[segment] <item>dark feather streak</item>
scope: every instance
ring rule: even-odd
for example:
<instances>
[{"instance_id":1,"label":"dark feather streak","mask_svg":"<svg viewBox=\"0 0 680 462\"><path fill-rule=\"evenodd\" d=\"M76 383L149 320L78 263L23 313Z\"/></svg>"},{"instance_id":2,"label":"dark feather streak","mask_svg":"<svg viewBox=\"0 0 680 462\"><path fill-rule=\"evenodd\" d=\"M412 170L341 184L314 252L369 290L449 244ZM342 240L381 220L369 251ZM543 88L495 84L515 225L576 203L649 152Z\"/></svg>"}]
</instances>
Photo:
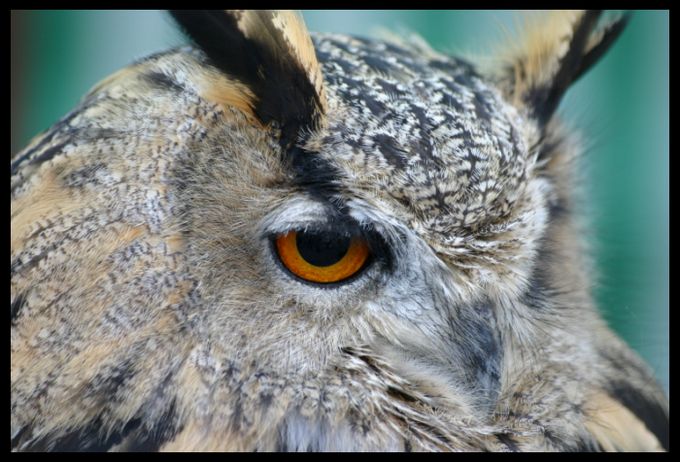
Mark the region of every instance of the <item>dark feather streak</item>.
<instances>
[{"instance_id":1,"label":"dark feather streak","mask_svg":"<svg viewBox=\"0 0 680 462\"><path fill-rule=\"evenodd\" d=\"M652 401L637 389L632 387L628 382L617 381L610 384L607 390L613 398L617 400L627 408L639 419L643 422L650 432L654 434L664 449L669 451L669 417L665 410L657 403Z\"/></svg>"},{"instance_id":2,"label":"dark feather streak","mask_svg":"<svg viewBox=\"0 0 680 462\"><path fill-rule=\"evenodd\" d=\"M543 126L547 123L557 107L562 97L573 80L574 76L578 74L581 68L581 61L591 33L602 11L587 11L579 20L575 26L568 46L568 50L560 60L555 75L545 85L534 88L525 97L529 107L533 108L533 116Z\"/></svg>"},{"instance_id":3,"label":"dark feather streak","mask_svg":"<svg viewBox=\"0 0 680 462\"><path fill-rule=\"evenodd\" d=\"M171 10L171 14L191 38L207 55L218 69L249 87L256 96L255 113L263 123L276 122L281 129L281 145L286 149L293 145L301 134L316 127L320 109L319 97L302 66L295 58L293 50L287 49L287 42L281 32L272 25L261 33L271 35L265 40L256 40L245 36L238 26L237 15L220 10L200 11ZM271 12L259 11L248 14L258 14L264 23L272 23Z\"/></svg>"}]
</instances>

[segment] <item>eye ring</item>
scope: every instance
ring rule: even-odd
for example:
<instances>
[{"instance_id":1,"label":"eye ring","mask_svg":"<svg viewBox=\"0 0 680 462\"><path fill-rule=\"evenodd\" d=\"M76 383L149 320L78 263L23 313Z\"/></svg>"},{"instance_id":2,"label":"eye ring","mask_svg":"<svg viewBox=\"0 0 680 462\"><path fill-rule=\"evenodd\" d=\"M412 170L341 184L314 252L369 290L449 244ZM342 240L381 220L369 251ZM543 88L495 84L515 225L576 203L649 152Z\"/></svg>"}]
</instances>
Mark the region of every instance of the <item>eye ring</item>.
<instances>
[{"instance_id":1,"label":"eye ring","mask_svg":"<svg viewBox=\"0 0 680 462\"><path fill-rule=\"evenodd\" d=\"M366 240L360 236L344 236L332 233L310 233L299 231L291 231L274 237L275 250L282 265L295 276L307 282L318 284L329 284L343 282L359 273L366 265L371 254L370 248Z\"/></svg>"}]
</instances>

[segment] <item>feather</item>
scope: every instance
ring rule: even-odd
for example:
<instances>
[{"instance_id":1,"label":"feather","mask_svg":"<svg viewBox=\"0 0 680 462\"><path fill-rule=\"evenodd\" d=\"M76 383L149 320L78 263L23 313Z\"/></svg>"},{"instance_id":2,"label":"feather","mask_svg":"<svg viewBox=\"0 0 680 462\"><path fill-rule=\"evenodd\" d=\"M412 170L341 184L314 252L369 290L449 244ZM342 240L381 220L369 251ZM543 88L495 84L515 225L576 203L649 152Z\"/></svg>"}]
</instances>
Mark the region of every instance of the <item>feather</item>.
<instances>
[{"instance_id":1,"label":"feather","mask_svg":"<svg viewBox=\"0 0 680 462\"><path fill-rule=\"evenodd\" d=\"M605 393L601 392L590 399L589 406L594 410L589 413L589 418L586 422L586 427L604 451L664 451L659 439L650 430L641 419L628 408Z\"/></svg>"},{"instance_id":2,"label":"feather","mask_svg":"<svg viewBox=\"0 0 680 462\"><path fill-rule=\"evenodd\" d=\"M323 122L326 106L322 75L311 40L301 17L294 12L248 11L176 11L172 12L173 16L195 42L208 56L216 67L249 88L255 96L254 110L263 125L275 121L281 129L281 146L291 147L299 135L318 128Z\"/></svg>"},{"instance_id":3,"label":"feather","mask_svg":"<svg viewBox=\"0 0 680 462\"><path fill-rule=\"evenodd\" d=\"M499 53L502 64L500 68L499 84L516 104L527 107L532 117L539 122L539 126L545 126L551 118L567 89L603 56L623 30L630 16L626 15L596 31L596 25L602 11L560 11L537 17L527 17L523 34L515 42L512 49Z\"/></svg>"}]
</instances>

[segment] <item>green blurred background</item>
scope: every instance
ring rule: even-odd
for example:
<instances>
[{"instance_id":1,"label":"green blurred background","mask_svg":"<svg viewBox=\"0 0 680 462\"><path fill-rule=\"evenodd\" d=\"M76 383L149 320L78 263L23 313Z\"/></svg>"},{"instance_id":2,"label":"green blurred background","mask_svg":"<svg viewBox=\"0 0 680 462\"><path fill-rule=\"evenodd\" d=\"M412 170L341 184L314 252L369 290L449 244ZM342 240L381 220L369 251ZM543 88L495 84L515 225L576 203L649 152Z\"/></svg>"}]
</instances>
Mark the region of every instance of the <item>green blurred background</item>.
<instances>
[{"instance_id":1,"label":"green blurred background","mask_svg":"<svg viewBox=\"0 0 680 462\"><path fill-rule=\"evenodd\" d=\"M600 275L596 295L606 319L650 364L667 391L669 382L669 51L669 15L667 11L637 11L616 45L587 76L574 85L561 105L561 115L584 134L588 148L584 169L588 186L587 215L592 223L592 242ZM11 15L11 147L14 154L34 135L48 127L73 107L84 93L99 80L135 59L156 51L186 43L166 13L155 11L13 11ZM375 36L379 29L416 31L439 51L486 54L492 45L504 39L502 29L514 27L516 13L505 11L303 11L309 30Z\"/></svg>"}]
</instances>

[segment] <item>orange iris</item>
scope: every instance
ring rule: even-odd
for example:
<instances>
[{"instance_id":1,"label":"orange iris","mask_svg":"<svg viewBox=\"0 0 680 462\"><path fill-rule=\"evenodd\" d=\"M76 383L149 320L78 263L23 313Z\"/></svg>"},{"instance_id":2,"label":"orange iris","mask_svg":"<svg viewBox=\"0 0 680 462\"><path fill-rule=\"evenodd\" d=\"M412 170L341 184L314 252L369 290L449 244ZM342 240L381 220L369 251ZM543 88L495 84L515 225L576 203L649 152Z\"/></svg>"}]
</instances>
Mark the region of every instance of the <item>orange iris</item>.
<instances>
[{"instance_id":1,"label":"orange iris","mask_svg":"<svg viewBox=\"0 0 680 462\"><path fill-rule=\"evenodd\" d=\"M321 283L332 283L341 281L350 277L358 272L363 266L370 254L369 248L365 240L359 237L352 237L346 250L343 255L339 255L337 260L325 266L318 266L306 260L298 245L298 236L302 233L291 231L286 234L276 237L275 242L279 257L284 266L295 275L310 282Z\"/></svg>"}]
</instances>

